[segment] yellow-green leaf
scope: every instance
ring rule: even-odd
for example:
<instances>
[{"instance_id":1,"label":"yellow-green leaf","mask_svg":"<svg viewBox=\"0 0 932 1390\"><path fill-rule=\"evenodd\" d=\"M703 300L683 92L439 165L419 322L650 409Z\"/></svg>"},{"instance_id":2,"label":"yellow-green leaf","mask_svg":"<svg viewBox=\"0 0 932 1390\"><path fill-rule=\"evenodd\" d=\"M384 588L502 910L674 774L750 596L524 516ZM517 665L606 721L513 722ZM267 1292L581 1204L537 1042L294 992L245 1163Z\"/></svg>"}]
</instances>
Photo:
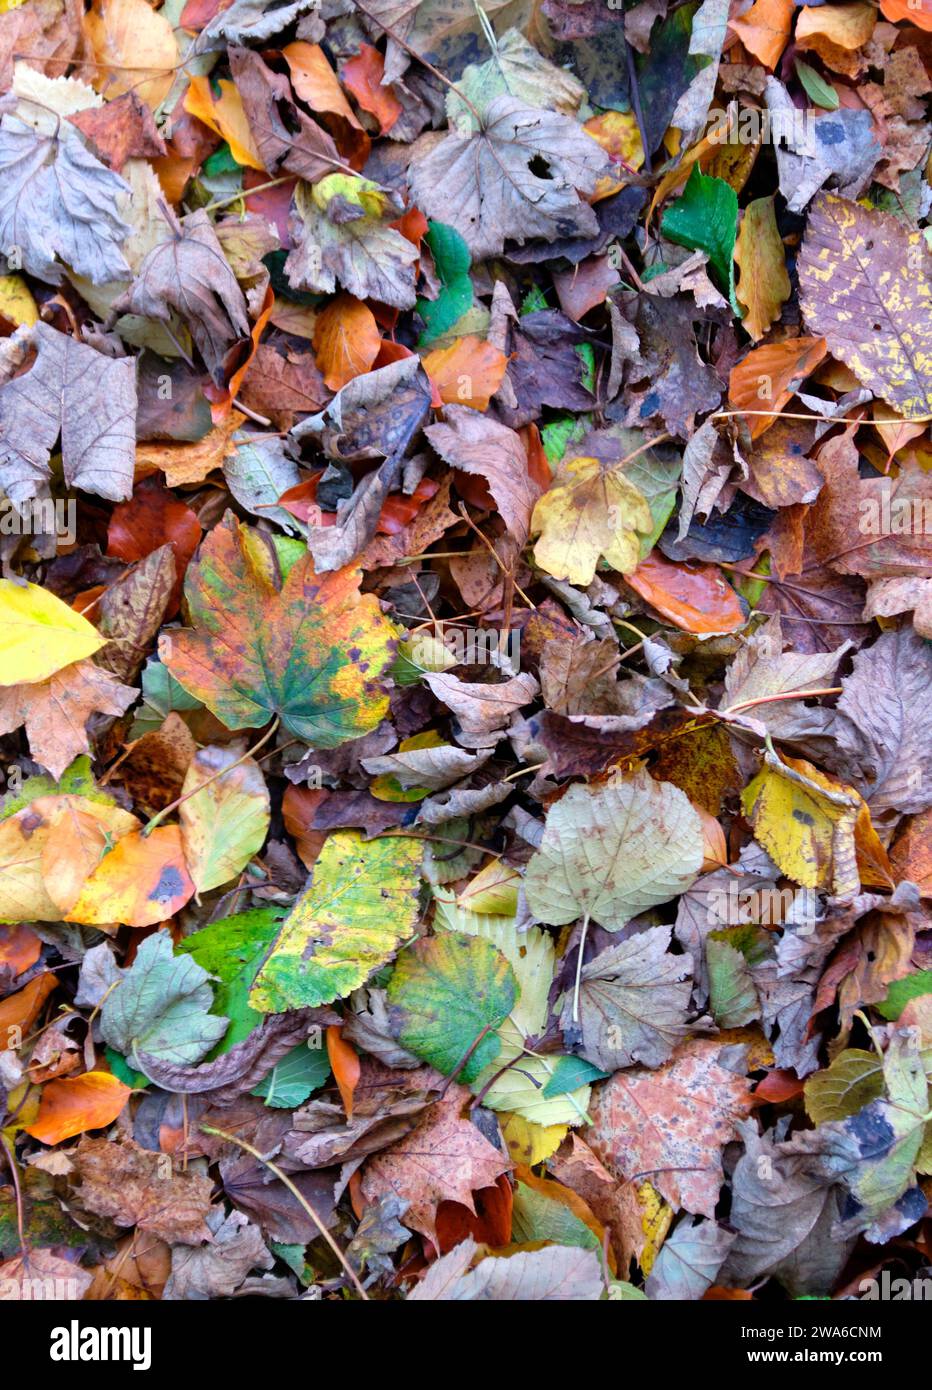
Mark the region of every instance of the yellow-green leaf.
<instances>
[{"instance_id":1,"label":"yellow-green leaf","mask_svg":"<svg viewBox=\"0 0 932 1390\"><path fill-rule=\"evenodd\" d=\"M387 836L366 841L357 832L341 831L329 836L314 867L311 882L295 903L258 974L249 996L250 1005L264 1014L324 1004L347 995L390 959L400 944L412 934L417 920L422 846L415 837Z\"/></svg>"}]
</instances>

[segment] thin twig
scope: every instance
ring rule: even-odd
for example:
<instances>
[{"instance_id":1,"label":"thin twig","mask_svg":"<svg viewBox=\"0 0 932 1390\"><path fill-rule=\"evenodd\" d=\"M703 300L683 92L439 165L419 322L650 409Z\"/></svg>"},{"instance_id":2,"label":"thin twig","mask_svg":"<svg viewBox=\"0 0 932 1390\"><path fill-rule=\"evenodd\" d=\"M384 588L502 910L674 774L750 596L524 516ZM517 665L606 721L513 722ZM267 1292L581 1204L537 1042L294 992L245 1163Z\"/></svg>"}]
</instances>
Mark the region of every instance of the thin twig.
<instances>
[{"instance_id":1,"label":"thin twig","mask_svg":"<svg viewBox=\"0 0 932 1390\"><path fill-rule=\"evenodd\" d=\"M276 716L272 724L260 740L235 761L225 768L220 769L193 788L176 799L150 819L143 828L142 834L147 835L168 815L189 799L245 762L267 743L279 727L280 717Z\"/></svg>"},{"instance_id":2,"label":"thin twig","mask_svg":"<svg viewBox=\"0 0 932 1390\"><path fill-rule=\"evenodd\" d=\"M368 1295L352 1267L315 1210L285 1172L270 1159L266 1157L253 1146L228 1132L202 1123L200 1127L202 1132L216 1136L233 1143L248 1153L272 1172L276 1178L284 1184L312 1220L346 1272L363 1301L370 1301Z\"/></svg>"}]
</instances>

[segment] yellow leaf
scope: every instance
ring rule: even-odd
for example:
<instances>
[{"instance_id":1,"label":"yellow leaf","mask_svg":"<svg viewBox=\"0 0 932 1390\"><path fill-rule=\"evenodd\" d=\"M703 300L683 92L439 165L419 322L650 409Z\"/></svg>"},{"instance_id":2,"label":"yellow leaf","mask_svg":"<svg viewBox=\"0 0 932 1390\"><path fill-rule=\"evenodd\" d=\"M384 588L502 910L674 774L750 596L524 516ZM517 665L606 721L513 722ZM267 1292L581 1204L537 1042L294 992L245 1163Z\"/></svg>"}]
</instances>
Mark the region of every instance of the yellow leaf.
<instances>
[{"instance_id":1,"label":"yellow leaf","mask_svg":"<svg viewBox=\"0 0 932 1390\"><path fill-rule=\"evenodd\" d=\"M628 166L629 171L640 169L644 161L644 152L636 117L632 111L625 112L607 111L586 121L583 127L610 156L614 156ZM601 177L590 200L596 202L620 190L629 181L625 176L626 171L620 166L618 179L611 174Z\"/></svg>"},{"instance_id":2,"label":"yellow leaf","mask_svg":"<svg viewBox=\"0 0 932 1390\"><path fill-rule=\"evenodd\" d=\"M166 15L153 9L145 0L94 0L93 8L84 16L84 33L96 61L89 77L94 89L109 100L132 91L154 110L168 95L174 83L179 52L172 25Z\"/></svg>"},{"instance_id":3,"label":"yellow leaf","mask_svg":"<svg viewBox=\"0 0 932 1390\"><path fill-rule=\"evenodd\" d=\"M554 1153L568 1132L568 1126L559 1124L544 1126L512 1113L499 1115L500 1127L512 1160L516 1163L531 1167L543 1161Z\"/></svg>"},{"instance_id":4,"label":"yellow leaf","mask_svg":"<svg viewBox=\"0 0 932 1390\"><path fill-rule=\"evenodd\" d=\"M673 1209L664 1199L648 1180L638 1186L637 1196L642 1215L641 1221L645 1242L639 1261L641 1269L645 1276L649 1273L669 1230L674 1214Z\"/></svg>"},{"instance_id":5,"label":"yellow leaf","mask_svg":"<svg viewBox=\"0 0 932 1390\"><path fill-rule=\"evenodd\" d=\"M254 142L239 93L232 80L218 79L215 84L220 90L220 96L215 99L210 79L202 76L193 76L184 99L184 108L227 142L234 160L241 165L265 172L264 166Z\"/></svg>"},{"instance_id":6,"label":"yellow leaf","mask_svg":"<svg viewBox=\"0 0 932 1390\"><path fill-rule=\"evenodd\" d=\"M850 77L856 77L865 65L858 52L871 38L877 19L876 9L872 4L856 3L802 8L796 26L795 42L798 49L814 51L831 68Z\"/></svg>"},{"instance_id":7,"label":"yellow leaf","mask_svg":"<svg viewBox=\"0 0 932 1390\"><path fill-rule=\"evenodd\" d=\"M576 457L562 465L551 487L536 504L532 518L531 531L541 533L534 550L535 563L555 578L584 585L592 582L600 555L619 573L628 574L636 568L639 560L640 537L649 535L654 525L645 497L617 464L606 466L596 458Z\"/></svg>"},{"instance_id":8,"label":"yellow leaf","mask_svg":"<svg viewBox=\"0 0 932 1390\"><path fill-rule=\"evenodd\" d=\"M38 310L34 299L28 287L18 274L0 276L0 315L17 326L32 326L38 321Z\"/></svg>"},{"instance_id":9,"label":"yellow leaf","mask_svg":"<svg viewBox=\"0 0 932 1390\"><path fill-rule=\"evenodd\" d=\"M785 264L783 243L777 226L773 197L755 199L747 207L742 217L734 255L741 274L735 292L739 302L747 311L741 325L755 341L759 340L779 317L784 303L790 296L791 287Z\"/></svg>"},{"instance_id":10,"label":"yellow leaf","mask_svg":"<svg viewBox=\"0 0 932 1390\"><path fill-rule=\"evenodd\" d=\"M22 584L0 578L0 686L36 683L47 679L59 670L98 651L105 643L90 623L49 591L35 584Z\"/></svg>"},{"instance_id":11,"label":"yellow leaf","mask_svg":"<svg viewBox=\"0 0 932 1390\"><path fill-rule=\"evenodd\" d=\"M856 861L855 829L862 804L853 790L835 782L804 760L781 759L769 751L765 755L765 766L742 792L742 804L757 839L785 875L806 888L824 888L841 897L857 894L860 884Z\"/></svg>"},{"instance_id":12,"label":"yellow leaf","mask_svg":"<svg viewBox=\"0 0 932 1390\"><path fill-rule=\"evenodd\" d=\"M0 824L0 921L57 921L71 907L87 878L111 843L140 824L133 815L115 806L72 794L41 796Z\"/></svg>"},{"instance_id":13,"label":"yellow leaf","mask_svg":"<svg viewBox=\"0 0 932 1390\"><path fill-rule=\"evenodd\" d=\"M494 859L484 866L457 897L457 905L461 908L478 914L513 916L517 910L517 896L522 876L520 872L500 859Z\"/></svg>"}]
</instances>

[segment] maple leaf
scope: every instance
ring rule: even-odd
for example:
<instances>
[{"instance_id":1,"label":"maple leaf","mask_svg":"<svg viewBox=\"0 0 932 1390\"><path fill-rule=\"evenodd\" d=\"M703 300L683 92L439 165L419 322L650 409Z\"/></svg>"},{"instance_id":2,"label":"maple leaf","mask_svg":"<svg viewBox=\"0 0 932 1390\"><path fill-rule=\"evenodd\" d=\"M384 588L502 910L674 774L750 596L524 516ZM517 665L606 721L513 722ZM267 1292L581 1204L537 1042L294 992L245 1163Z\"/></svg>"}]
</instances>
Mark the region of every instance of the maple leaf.
<instances>
[{"instance_id":1,"label":"maple leaf","mask_svg":"<svg viewBox=\"0 0 932 1390\"><path fill-rule=\"evenodd\" d=\"M30 333L38 353L31 370L0 387L0 485L15 503L35 497L51 475L50 456L59 435L65 476L68 484L116 501L129 497L132 490L135 440L136 390L134 359L106 357L45 323L37 323Z\"/></svg>"},{"instance_id":2,"label":"maple leaf","mask_svg":"<svg viewBox=\"0 0 932 1390\"><path fill-rule=\"evenodd\" d=\"M443 1098L431 1107L414 1130L382 1153L374 1156L366 1166L362 1187L365 1199L377 1201L391 1192L409 1204L403 1215L403 1224L423 1235L435 1248L437 1208L442 1201L457 1201L474 1213L474 1192L491 1184L512 1165L461 1112L472 1097L464 1087L455 1084L450 1086Z\"/></svg>"},{"instance_id":3,"label":"maple leaf","mask_svg":"<svg viewBox=\"0 0 932 1390\"><path fill-rule=\"evenodd\" d=\"M736 1126L752 1106L747 1079L724 1069L718 1059L722 1044L712 1040L691 1040L655 1072L639 1068L616 1073L597 1094L592 1107L593 1125L586 1138L596 1155L623 1176L647 1176L672 1205L712 1218L723 1178L721 1150L736 1134Z\"/></svg>"},{"instance_id":4,"label":"maple leaf","mask_svg":"<svg viewBox=\"0 0 932 1390\"><path fill-rule=\"evenodd\" d=\"M243 294L223 253L209 218L202 209L185 217L172 230L172 235L153 248L142 261L132 285L113 307L110 314L131 313L169 324L174 310L188 327L201 354L213 377L221 382L224 358L232 344L249 336L249 326Z\"/></svg>"},{"instance_id":5,"label":"maple leaf","mask_svg":"<svg viewBox=\"0 0 932 1390\"><path fill-rule=\"evenodd\" d=\"M536 504L532 520L533 529L542 533L535 546L534 555L538 565L556 578L583 585L592 582L599 558L604 558L611 567L625 575L635 569L640 558L640 541L653 530L653 521L647 500L620 466L604 465L596 458L576 457L563 464L551 487Z\"/></svg>"},{"instance_id":6,"label":"maple leaf","mask_svg":"<svg viewBox=\"0 0 932 1390\"><path fill-rule=\"evenodd\" d=\"M104 1139L83 1138L74 1153L75 1174L80 1178L79 1203L86 1211L109 1218L121 1226L133 1226L174 1244L195 1246L212 1237L205 1220L211 1205L212 1180L191 1170L173 1169L166 1174L159 1155L128 1141L117 1143Z\"/></svg>"},{"instance_id":7,"label":"maple leaf","mask_svg":"<svg viewBox=\"0 0 932 1390\"><path fill-rule=\"evenodd\" d=\"M451 134L425 156L411 162L409 179L415 199L429 217L448 222L462 235L475 259L500 254L508 238L522 243L530 238L557 235L591 235L596 229L595 215L578 194L592 192L599 177L609 169L606 157L594 140L570 117L529 107L511 95L500 95L489 102L482 131L468 136Z\"/></svg>"},{"instance_id":8,"label":"maple leaf","mask_svg":"<svg viewBox=\"0 0 932 1390\"><path fill-rule=\"evenodd\" d=\"M380 681L391 661L394 632L373 595L358 595L358 572L342 570L318 578L306 558L297 561L282 583L275 553L259 533L239 524L230 512L203 542L199 558L189 568L184 591L195 630L162 635L159 657L183 687L205 703L229 729L257 728L277 714L290 732L322 748L336 746L377 726L388 706Z\"/></svg>"},{"instance_id":9,"label":"maple leaf","mask_svg":"<svg viewBox=\"0 0 932 1390\"><path fill-rule=\"evenodd\" d=\"M86 726L89 719L95 713L122 715L140 692L124 685L86 659L67 665L44 681L0 688L0 732L9 733L24 724L32 754L57 780L79 755L91 751Z\"/></svg>"},{"instance_id":10,"label":"maple leaf","mask_svg":"<svg viewBox=\"0 0 932 1390\"><path fill-rule=\"evenodd\" d=\"M21 247L22 263L31 274L58 285L65 264L95 284L127 279L131 271L120 249L131 228L116 212L116 198L128 188L124 181L89 152L77 131L68 124L60 124L55 136L45 136L9 112L0 119L0 171L4 178L5 192L0 208L0 240L6 247Z\"/></svg>"},{"instance_id":11,"label":"maple leaf","mask_svg":"<svg viewBox=\"0 0 932 1390\"><path fill-rule=\"evenodd\" d=\"M347 292L360 299L371 298L399 308L411 308L416 300L414 266L418 258L417 247L390 224L399 212L373 182L351 174L331 173L312 186L302 182L296 194L292 229L297 245L284 267L293 288L332 292L338 281Z\"/></svg>"}]
</instances>

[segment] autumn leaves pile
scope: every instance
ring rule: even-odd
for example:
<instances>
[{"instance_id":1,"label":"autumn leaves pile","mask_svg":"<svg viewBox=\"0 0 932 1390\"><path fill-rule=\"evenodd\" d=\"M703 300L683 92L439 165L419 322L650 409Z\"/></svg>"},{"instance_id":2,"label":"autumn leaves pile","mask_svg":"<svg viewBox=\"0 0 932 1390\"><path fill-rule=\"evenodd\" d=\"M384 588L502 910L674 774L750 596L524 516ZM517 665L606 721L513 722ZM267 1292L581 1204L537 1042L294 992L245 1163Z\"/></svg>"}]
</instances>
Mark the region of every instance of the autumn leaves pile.
<instances>
[{"instance_id":1,"label":"autumn leaves pile","mask_svg":"<svg viewBox=\"0 0 932 1390\"><path fill-rule=\"evenodd\" d=\"M932 297L929 242L932 22L926 5L723 0L610 8L599 0L291 0L273 9L255 0L22 0L0 12L0 765L0 1288L33 1297L34 1281L68 1280L77 1297L399 1299L739 1299L843 1296L887 1266L917 1271L928 1259L932 1050L932 483Z\"/></svg>"}]
</instances>

